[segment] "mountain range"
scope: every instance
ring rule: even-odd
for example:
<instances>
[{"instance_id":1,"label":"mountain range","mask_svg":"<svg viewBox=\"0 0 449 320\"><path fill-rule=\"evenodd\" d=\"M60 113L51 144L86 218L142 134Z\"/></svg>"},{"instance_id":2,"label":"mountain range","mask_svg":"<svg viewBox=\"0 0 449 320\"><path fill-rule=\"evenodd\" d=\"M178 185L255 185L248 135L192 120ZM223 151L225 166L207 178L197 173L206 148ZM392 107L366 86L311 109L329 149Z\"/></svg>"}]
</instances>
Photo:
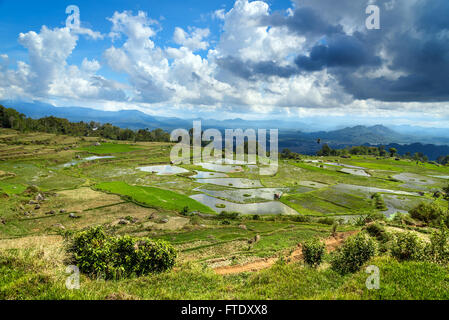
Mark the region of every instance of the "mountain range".
<instances>
[{"instance_id":1,"label":"mountain range","mask_svg":"<svg viewBox=\"0 0 449 320\"><path fill-rule=\"evenodd\" d=\"M294 121L289 119L283 120L256 120L232 119L226 120L204 119L182 119L174 117L162 117L149 115L137 110L105 111L81 107L56 107L45 103L35 102L0 101L3 106L13 108L29 117L37 119L48 116L53 116L67 119L74 122L82 121L87 122L93 121L101 123L109 123L124 128L129 128L134 130L147 128L151 129L160 128L169 131L179 128L190 129L194 120L202 120L202 129L215 128L220 130L240 128L244 129L251 128L279 128L279 149L288 148L293 151L306 154L313 154L322 147L316 143L318 139L334 148L358 145L370 145L377 146L381 145L397 147L399 153L412 152L422 152L434 161L439 155L449 155L449 129L439 128L427 128L411 126L396 126L392 128L381 125L368 126L360 125L333 130L311 131L317 126L306 122Z\"/></svg>"}]
</instances>

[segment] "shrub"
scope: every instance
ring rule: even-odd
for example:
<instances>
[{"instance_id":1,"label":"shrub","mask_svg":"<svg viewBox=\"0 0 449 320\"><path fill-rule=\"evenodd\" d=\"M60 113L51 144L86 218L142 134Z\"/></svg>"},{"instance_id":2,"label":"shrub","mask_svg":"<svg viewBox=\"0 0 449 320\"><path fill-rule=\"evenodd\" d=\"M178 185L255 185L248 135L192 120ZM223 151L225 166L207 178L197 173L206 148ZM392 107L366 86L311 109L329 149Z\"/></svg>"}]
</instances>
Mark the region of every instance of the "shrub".
<instances>
[{"instance_id":1,"label":"shrub","mask_svg":"<svg viewBox=\"0 0 449 320\"><path fill-rule=\"evenodd\" d=\"M331 260L331 265L334 270L342 274L357 272L361 267L365 263L375 256L376 250L376 244L375 240L365 233L360 232L356 235L349 237L343 244L334 254Z\"/></svg>"},{"instance_id":2,"label":"shrub","mask_svg":"<svg viewBox=\"0 0 449 320\"><path fill-rule=\"evenodd\" d=\"M447 215L446 211L435 203L420 203L418 206L409 211L410 215L412 218L426 223L427 224L433 223L438 225L442 221L447 222Z\"/></svg>"},{"instance_id":3,"label":"shrub","mask_svg":"<svg viewBox=\"0 0 449 320\"><path fill-rule=\"evenodd\" d=\"M367 225L365 229L369 235L373 237L382 242L387 242L389 239L388 233L386 231L384 226L378 223L373 223L371 224Z\"/></svg>"},{"instance_id":4,"label":"shrub","mask_svg":"<svg viewBox=\"0 0 449 320\"><path fill-rule=\"evenodd\" d=\"M396 233L391 245L391 255L395 258L400 261L404 261L417 260L423 259L424 247L423 243L417 236L417 235L411 232Z\"/></svg>"},{"instance_id":5,"label":"shrub","mask_svg":"<svg viewBox=\"0 0 449 320\"><path fill-rule=\"evenodd\" d=\"M174 265L177 254L175 250L169 243L159 240L152 240L148 238L134 238L129 236L117 237L108 236L101 227L96 227L79 233L75 235L68 250L72 255L73 263L79 267L80 271L91 276L99 277L103 277L107 279L116 279L136 275L138 276L148 274L152 272L160 272L169 269Z\"/></svg>"},{"instance_id":6,"label":"shrub","mask_svg":"<svg viewBox=\"0 0 449 320\"><path fill-rule=\"evenodd\" d=\"M338 227L338 223L336 222L334 222L331 229L331 235L335 237L336 236Z\"/></svg>"},{"instance_id":7,"label":"shrub","mask_svg":"<svg viewBox=\"0 0 449 320\"><path fill-rule=\"evenodd\" d=\"M402 225L406 224L407 225L414 225L416 224L414 220L411 218L409 214L405 214L400 212L396 212L392 220L394 222Z\"/></svg>"},{"instance_id":8,"label":"shrub","mask_svg":"<svg viewBox=\"0 0 449 320\"><path fill-rule=\"evenodd\" d=\"M304 259L305 263L312 267L318 267L321 263L322 262L325 251L325 244L321 242L318 239L314 238L316 239L309 240L302 243L302 252L304 256Z\"/></svg>"},{"instance_id":9,"label":"shrub","mask_svg":"<svg viewBox=\"0 0 449 320\"><path fill-rule=\"evenodd\" d=\"M219 219L226 219L235 220L239 218L239 213L237 212L232 212L222 211L218 216Z\"/></svg>"},{"instance_id":10,"label":"shrub","mask_svg":"<svg viewBox=\"0 0 449 320\"><path fill-rule=\"evenodd\" d=\"M364 226L368 223L370 223L376 221L382 221L386 219L385 215L383 213L377 212L371 212L369 213L364 215L360 215L354 222L355 225L358 226Z\"/></svg>"},{"instance_id":11,"label":"shrub","mask_svg":"<svg viewBox=\"0 0 449 320\"><path fill-rule=\"evenodd\" d=\"M375 208L379 210L384 211L388 210L382 197L379 193L374 193L376 194L373 194L371 198L372 198L374 202Z\"/></svg>"},{"instance_id":12,"label":"shrub","mask_svg":"<svg viewBox=\"0 0 449 320\"><path fill-rule=\"evenodd\" d=\"M430 238L430 243L426 245L425 250L425 254L427 258L432 262L438 263L445 264L449 263L449 233L448 229L444 226L440 229L441 230L433 232Z\"/></svg>"},{"instance_id":13,"label":"shrub","mask_svg":"<svg viewBox=\"0 0 449 320\"><path fill-rule=\"evenodd\" d=\"M321 224L332 225L335 223L335 219L330 217L323 217L325 218L320 218L316 221Z\"/></svg>"},{"instance_id":14,"label":"shrub","mask_svg":"<svg viewBox=\"0 0 449 320\"><path fill-rule=\"evenodd\" d=\"M201 221L200 217L195 215L196 216L191 216L189 220L189 223L192 225L198 225L202 222Z\"/></svg>"},{"instance_id":15,"label":"shrub","mask_svg":"<svg viewBox=\"0 0 449 320\"><path fill-rule=\"evenodd\" d=\"M295 215L297 216L292 216L290 217L291 221L298 222L310 222L311 220L312 219L308 216L302 215Z\"/></svg>"}]
</instances>

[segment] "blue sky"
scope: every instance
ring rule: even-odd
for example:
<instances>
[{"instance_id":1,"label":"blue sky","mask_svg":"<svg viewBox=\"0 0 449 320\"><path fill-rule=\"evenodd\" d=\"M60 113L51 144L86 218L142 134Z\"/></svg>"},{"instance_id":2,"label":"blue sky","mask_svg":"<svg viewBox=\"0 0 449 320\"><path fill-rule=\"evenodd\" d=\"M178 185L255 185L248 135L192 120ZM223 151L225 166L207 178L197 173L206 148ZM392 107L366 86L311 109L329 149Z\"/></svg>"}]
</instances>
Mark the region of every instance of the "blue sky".
<instances>
[{"instance_id":1,"label":"blue sky","mask_svg":"<svg viewBox=\"0 0 449 320\"><path fill-rule=\"evenodd\" d=\"M288 117L298 119L322 117L330 121L369 123L377 122L449 127L449 90L445 83L449 83L449 5L445 0L371 0L380 10L380 30L368 30L365 25L367 0L221 1L80 1L43 1L37 2L0 0L0 101L41 101L60 106L84 106L107 110L136 109L152 114L185 117L199 116L221 118L275 119ZM67 29L65 8L74 4L80 8L81 29Z\"/></svg>"}]
</instances>

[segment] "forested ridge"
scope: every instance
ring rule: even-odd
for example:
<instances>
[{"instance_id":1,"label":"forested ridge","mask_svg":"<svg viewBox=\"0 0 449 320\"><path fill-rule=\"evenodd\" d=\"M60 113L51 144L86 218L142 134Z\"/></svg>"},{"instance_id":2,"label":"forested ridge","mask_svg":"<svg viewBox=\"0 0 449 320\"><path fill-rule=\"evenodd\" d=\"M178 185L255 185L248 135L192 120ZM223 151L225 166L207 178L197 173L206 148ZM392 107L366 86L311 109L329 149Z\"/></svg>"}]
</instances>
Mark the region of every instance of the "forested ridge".
<instances>
[{"instance_id":1,"label":"forested ridge","mask_svg":"<svg viewBox=\"0 0 449 320\"><path fill-rule=\"evenodd\" d=\"M94 121L88 122L71 122L67 119L50 116L37 119L30 118L12 108L6 108L0 104L0 127L5 128L9 128L23 132L41 132L87 137L100 137L113 140L164 142L170 141L170 134L161 129L140 129L135 131L130 129L123 129L108 123L102 124Z\"/></svg>"}]
</instances>

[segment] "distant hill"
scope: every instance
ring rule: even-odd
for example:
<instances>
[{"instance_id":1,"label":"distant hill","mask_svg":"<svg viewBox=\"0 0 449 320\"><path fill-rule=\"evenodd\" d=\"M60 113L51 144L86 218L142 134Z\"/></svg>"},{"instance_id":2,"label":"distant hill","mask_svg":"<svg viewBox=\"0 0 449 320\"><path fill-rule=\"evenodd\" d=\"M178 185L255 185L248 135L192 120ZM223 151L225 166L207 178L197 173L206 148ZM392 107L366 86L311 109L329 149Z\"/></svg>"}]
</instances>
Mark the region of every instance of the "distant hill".
<instances>
[{"instance_id":1,"label":"distant hill","mask_svg":"<svg viewBox=\"0 0 449 320\"><path fill-rule=\"evenodd\" d=\"M55 107L48 104L36 102L30 103L22 102L2 101L4 106L13 108L29 117L36 119L47 116L53 116L67 119L73 122L88 122L93 121L101 123L110 123L116 126L135 130L148 128L152 130L158 128L170 131L178 128L191 129L193 120L202 120L203 129L216 128L220 130L240 128L244 129L251 128L279 128L279 149L288 148L292 151L305 154L314 154L321 149L322 144L327 143L334 148L343 148L347 146L354 146L367 144L375 146L383 145L397 148L400 154L421 152L433 160L440 156L449 154L449 129L435 129L435 136L432 135L432 129L417 127L415 131L413 126L397 126L393 129L382 125L369 126L357 125L336 130L308 132L312 127L310 123L290 120L265 120L251 121L237 118L229 120L201 119L187 119L153 116L136 110L104 111L79 107ZM321 140L321 144L316 143L319 138Z\"/></svg>"}]
</instances>

